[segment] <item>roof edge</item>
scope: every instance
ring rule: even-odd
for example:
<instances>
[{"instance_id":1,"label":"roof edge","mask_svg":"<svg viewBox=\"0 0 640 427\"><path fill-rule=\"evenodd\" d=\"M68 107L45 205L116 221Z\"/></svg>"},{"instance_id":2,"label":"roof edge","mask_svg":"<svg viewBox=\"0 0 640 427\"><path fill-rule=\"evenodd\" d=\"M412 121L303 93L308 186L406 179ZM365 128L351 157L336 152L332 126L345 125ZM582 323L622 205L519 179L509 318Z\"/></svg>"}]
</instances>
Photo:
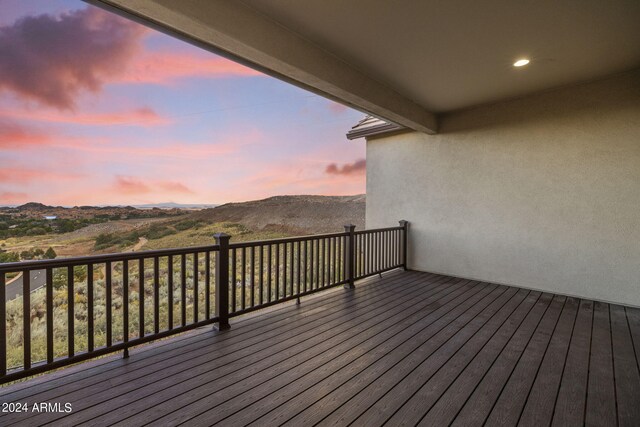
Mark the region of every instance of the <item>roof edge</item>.
<instances>
[{"instance_id":1,"label":"roof edge","mask_svg":"<svg viewBox=\"0 0 640 427\"><path fill-rule=\"evenodd\" d=\"M346 135L347 139L351 140L394 132L406 129L405 127L394 123L388 122L378 118L368 115L354 126L352 128Z\"/></svg>"}]
</instances>

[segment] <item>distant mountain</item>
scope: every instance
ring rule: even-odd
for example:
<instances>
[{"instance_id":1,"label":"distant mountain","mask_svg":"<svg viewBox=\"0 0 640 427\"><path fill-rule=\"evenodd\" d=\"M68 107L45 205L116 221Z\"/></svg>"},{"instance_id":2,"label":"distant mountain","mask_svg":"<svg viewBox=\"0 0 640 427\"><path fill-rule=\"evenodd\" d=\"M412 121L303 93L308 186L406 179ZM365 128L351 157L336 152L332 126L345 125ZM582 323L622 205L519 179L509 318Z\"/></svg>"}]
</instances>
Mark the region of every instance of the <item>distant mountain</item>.
<instances>
[{"instance_id":1,"label":"distant mountain","mask_svg":"<svg viewBox=\"0 0 640 427\"><path fill-rule=\"evenodd\" d=\"M202 209L213 208L219 205L214 204L183 204L171 202L165 202L165 203L133 205L134 208L143 209L159 208L162 209Z\"/></svg>"},{"instance_id":2,"label":"distant mountain","mask_svg":"<svg viewBox=\"0 0 640 427\"><path fill-rule=\"evenodd\" d=\"M47 210L53 208L52 206L48 206L41 203L33 202L28 202L28 203L21 205L20 205L15 208L22 211L27 210Z\"/></svg>"},{"instance_id":3,"label":"distant mountain","mask_svg":"<svg viewBox=\"0 0 640 427\"><path fill-rule=\"evenodd\" d=\"M363 229L365 225L365 211L366 195L344 196L326 196L292 195L290 196L276 196L265 199L245 202L224 204L211 209L203 209L189 214L189 218L204 223L228 222L242 224L253 230L281 230L293 235L339 232L344 231L344 224L354 224L359 229Z\"/></svg>"}]
</instances>

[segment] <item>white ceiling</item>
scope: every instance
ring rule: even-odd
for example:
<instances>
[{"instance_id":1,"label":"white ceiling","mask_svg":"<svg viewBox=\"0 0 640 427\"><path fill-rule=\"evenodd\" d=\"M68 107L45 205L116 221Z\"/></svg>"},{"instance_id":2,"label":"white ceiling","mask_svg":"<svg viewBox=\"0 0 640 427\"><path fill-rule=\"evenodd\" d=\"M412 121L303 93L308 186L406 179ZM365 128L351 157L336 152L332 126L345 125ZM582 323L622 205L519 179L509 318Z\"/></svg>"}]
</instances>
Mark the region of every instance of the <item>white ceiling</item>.
<instances>
[{"instance_id":1,"label":"white ceiling","mask_svg":"<svg viewBox=\"0 0 640 427\"><path fill-rule=\"evenodd\" d=\"M594 79L640 66L640 0L398 0L392 1L350 0L241 0L246 4L329 52L433 112L444 112L515 97L542 90ZM520 57L531 58L531 64L519 70L510 65Z\"/></svg>"}]
</instances>

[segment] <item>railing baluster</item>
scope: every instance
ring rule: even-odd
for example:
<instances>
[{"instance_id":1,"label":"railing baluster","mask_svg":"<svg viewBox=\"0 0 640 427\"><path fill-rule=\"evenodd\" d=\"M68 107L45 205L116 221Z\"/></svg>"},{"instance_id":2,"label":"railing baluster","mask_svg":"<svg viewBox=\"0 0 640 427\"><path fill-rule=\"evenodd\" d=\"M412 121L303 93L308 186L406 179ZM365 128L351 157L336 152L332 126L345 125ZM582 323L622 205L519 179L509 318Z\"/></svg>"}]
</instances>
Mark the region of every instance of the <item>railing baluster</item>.
<instances>
[{"instance_id":1,"label":"railing baluster","mask_svg":"<svg viewBox=\"0 0 640 427\"><path fill-rule=\"evenodd\" d=\"M259 247L260 254L259 252L259 302L261 306L263 304L264 284L264 248L261 244Z\"/></svg>"},{"instance_id":2,"label":"railing baluster","mask_svg":"<svg viewBox=\"0 0 640 427\"><path fill-rule=\"evenodd\" d=\"M330 268L331 250L330 239L324 239L325 241L326 251L325 270L326 271L324 285L327 286L330 284Z\"/></svg>"},{"instance_id":3,"label":"railing baluster","mask_svg":"<svg viewBox=\"0 0 640 427\"><path fill-rule=\"evenodd\" d=\"M305 261L307 264L307 282L305 286L305 289L307 292L313 290L313 239L308 239L305 245L305 250L306 254Z\"/></svg>"},{"instance_id":4,"label":"railing baluster","mask_svg":"<svg viewBox=\"0 0 640 427\"><path fill-rule=\"evenodd\" d=\"M309 241L304 239L303 244L303 265L304 263L303 269L304 273L303 274L303 286L304 292L307 292L309 288L308 286L309 282Z\"/></svg>"},{"instance_id":5,"label":"railing baluster","mask_svg":"<svg viewBox=\"0 0 640 427\"><path fill-rule=\"evenodd\" d=\"M210 252L206 251L204 254L205 258L205 319L211 319L210 308L210 289L211 291L210 282ZM235 311L235 308L231 311Z\"/></svg>"},{"instance_id":6,"label":"railing baluster","mask_svg":"<svg viewBox=\"0 0 640 427\"><path fill-rule=\"evenodd\" d=\"M249 307L253 307L255 304L255 247L251 246L253 247L250 247L250 269L251 267L250 276L250 281L251 285L250 294L250 299L251 301Z\"/></svg>"},{"instance_id":7,"label":"railing baluster","mask_svg":"<svg viewBox=\"0 0 640 427\"><path fill-rule=\"evenodd\" d=\"M315 286L315 290L320 288L321 278L321 274L320 253L320 240L318 237L316 240L315 238L316 248L316 261L315 265L316 269L316 279L314 282Z\"/></svg>"},{"instance_id":8,"label":"railing baluster","mask_svg":"<svg viewBox=\"0 0 640 427\"><path fill-rule=\"evenodd\" d=\"M272 290L271 292L272 282L272 266L273 262L272 257L272 246L270 243L267 250L268 252L268 263L267 267L268 271L268 279L267 300L269 302L271 302Z\"/></svg>"},{"instance_id":9,"label":"railing baluster","mask_svg":"<svg viewBox=\"0 0 640 427\"><path fill-rule=\"evenodd\" d=\"M0 376L6 375L7 367L7 348L6 325L6 277L5 272L0 272L0 302L2 305L0 309ZM49 311L49 304L47 304L47 315ZM47 327L49 323L49 318L47 317ZM48 297L47 302L52 299Z\"/></svg>"},{"instance_id":10,"label":"railing baluster","mask_svg":"<svg viewBox=\"0 0 640 427\"><path fill-rule=\"evenodd\" d=\"M289 250L289 295L293 295L293 286L294 278L293 265L294 267L293 255L294 249L293 242L290 243Z\"/></svg>"},{"instance_id":11,"label":"railing baluster","mask_svg":"<svg viewBox=\"0 0 640 427\"><path fill-rule=\"evenodd\" d=\"M388 269L391 264L391 250L390 252L391 246L390 248L391 240L391 233L392 232L388 231L385 233L385 242L384 249L387 255L386 256L386 264L388 264L384 267Z\"/></svg>"},{"instance_id":12,"label":"railing baluster","mask_svg":"<svg viewBox=\"0 0 640 427\"><path fill-rule=\"evenodd\" d=\"M154 331L157 335L160 330L160 321L159 317L160 305L160 301L159 297L160 291L159 266L159 257L155 256L153 260L154 284Z\"/></svg>"},{"instance_id":13,"label":"railing baluster","mask_svg":"<svg viewBox=\"0 0 640 427\"><path fill-rule=\"evenodd\" d=\"M186 304L187 306L186 289L187 291L186 282L187 277L186 270L186 254L181 254L181 320L182 326L186 326Z\"/></svg>"},{"instance_id":14,"label":"railing baluster","mask_svg":"<svg viewBox=\"0 0 640 427\"><path fill-rule=\"evenodd\" d=\"M296 262L297 266L297 277L296 294L300 294L301 292L301 245L302 241L298 241L297 244L297 258Z\"/></svg>"},{"instance_id":15,"label":"railing baluster","mask_svg":"<svg viewBox=\"0 0 640 427\"><path fill-rule=\"evenodd\" d=\"M276 271L275 280L275 300L279 300L279 292L280 270L280 244L276 244L275 247L275 267Z\"/></svg>"},{"instance_id":16,"label":"railing baluster","mask_svg":"<svg viewBox=\"0 0 640 427\"><path fill-rule=\"evenodd\" d=\"M339 281L338 278L337 272L338 272L336 261L337 260L338 252L337 254L338 248L337 241L338 239L334 237L332 240L333 240L333 257L332 261L333 269L333 284L337 283Z\"/></svg>"},{"instance_id":17,"label":"railing baluster","mask_svg":"<svg viewBox=\"0 0 640 427\"><path fill-rule=\"evenodd\" d=\"M241 309L244 310L246 306L246 293L245 289L246 281L246 249L244 246L242 249L242 268L241 281L242 279L241 296L242 301L241 304Z\"/></svg>"},{"instance_id":18,"label":"railing baluster","mask_svg":"<svg viewBox=\"0 0 640 427\"><path fill-rule=\"evenodd\" d=\"M327 239L322 239L322 281L319 283L322 283L322 287L326 286L327 272Z\"/></svg>"},{"instance_id":19,"label":"railing baluster","mask_svg":"<svg viewBox=\"0 0 640 427\"><path fill-rule=\"evenodd\" d=\"M47 363L52 363L54 359L53 324L53 272L52 268L47 268L46 271L46 331ZM0 325L2 325L2 331L4 331L5 322L0 320ZM4 301L3 297L1 300Z\"/></svg>"},{"instance_id":20,"label":"railing baluster","mask_svg":"<svg viewBox=\"0 0 640 427\"><path fill-rule=\"evenodd\" d=\"M145 271L144 262L144 258L140 258L138 263L139 277L139 297L138 295L139 303L139 337L143 338L145 334L145 306L144 302L145 296L145 285L144 287L145 280L144 275Z\"/></svg>"},{"instance_id":21,"label":"railing baluster","mask_svg":"<svg viewBox=\"0 0 640 427\"><path fill-rule=\"evenodd\" d=\"M94 348L94 276L94 267L92 263L87 265L87 320L88 324L87 329L87 347L89 352L93 352Z\"/></svg>"},{"instance_id":22,"label":"railing baluster","mask_svg":"<svg viewBox=\"0 0 640 427\"><path fill-rule=\"evenodd\" d=\"M174 289L174 270L173 272L174 263L173 256L169 254L168 259L168 272L167 270L168 278L168 330L172 330L174 327L174 322L173 318L174 312L174 297L173 293Z\"/></svg>"},{"instance_id":23,"label":"railing baluster","mask_svg":"<svg viewBox=\"0 0 640 427\"><path fill-rule=\"evenodd\" d=\"M127 344L129 340L129 265L128 260L124 259L123 263L122 275L123 273L122 287L123 317L123 343L125 343L125 347L123 357L127 358L129 356Z\"/></svg>"},{"instance_id":24,"label":"railing baluster","mask_svg":"<svg viewBox=\"0 0 640 427\"><path fill-rule=\"evenodd\" d=\"M30 369L31 365L31 339L30 316L30 280L31 270L24 270L23 273L23 338L23 366L25 370Z\"/></svg>"},{"instance_id":25,"label":"railing baluster","mask_svg":"<svg viewBox=\"0 0 640 427\"><path fill-rule=\"evenodd\" d=\"M284 266L283 271L283 283L282 296L285 297L287 296L288 292L287 293L288 287L288 243L284 243L283 248L283 262Z\"/></svg>"},{"instance_id":26,"label":"railing baluster","mask_svg":"<svg viewBox=\"0 0 640 427\"><path fill-rule=\"evenodd\" d=\"M357 238L357 244L358 248L357 255L357 277L363 277L365 272L366 250L366 234L360 234Z\"/></svg>"},{"instance_id":27,"label":"railing baluster","mask_svg":"<svg viewBox=\"0 0 640 427\"><path fill-rule=\"evenodd\" d=\"M75 301L74 284L74 268L70 265L67 269L67 296L68 300L67 303L68 311L67 309L68 321L68 356L70 357L74 355L75 351L74 340L75 336L74 313L75 310L74 305Z\"/></svg>"},{"instance_id":28,"label":"railing baluster","mask_svg":"<svg viewBox=\"0 0 640 427\"><path fill-rule=\"evenodd\" d=\"M237 292L237 249L232 249L231 271L232 275L231 292L231 302L232 312L236 312L237 308L236 296ZM241 276L243 281L242 286L242 298L244 301L244 275ZM244 267L244 255L243 256L242 261ZM244 308L244 303L242 303L242 308ZM243 255L244 251L243 249Z\"/></svg>"},{"instance_id":29,"label":"railing baluster","mask_svg":"<svg viewBox=\"0 0 640 427\"><path fill-rule=\"evenodd\" d=\"M107 261L105 265L105 282L106 304L106 346L111 348L112 344L112 279L112 266L111 262Z\"/></svg>"},{"instance_id":30,"label":"railing baluster","mask_svg":"<svg viewBox=\"0 0 640 427\"><path fill-rule=\"evenodd\" d=\"M198 266L199 260L199 256L197 252L194 252L193 257L193 318L193 323L198 322L199 314L199 288L198 279L199 270Z\"/></svg>"}]
</instances>

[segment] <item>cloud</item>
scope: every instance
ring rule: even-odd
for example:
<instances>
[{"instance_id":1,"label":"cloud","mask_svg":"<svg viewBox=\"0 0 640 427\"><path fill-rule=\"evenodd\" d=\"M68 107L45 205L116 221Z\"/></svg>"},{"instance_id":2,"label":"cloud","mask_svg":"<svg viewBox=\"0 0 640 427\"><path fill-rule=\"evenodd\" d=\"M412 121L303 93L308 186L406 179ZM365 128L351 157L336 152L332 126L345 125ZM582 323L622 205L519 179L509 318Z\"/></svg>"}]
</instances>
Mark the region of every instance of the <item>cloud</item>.
<instances>
[{"instance_id":1,"label":"cloud","mask_svg":"<svg viewBox=\"0 0 640 427\"><path fill-rule=\"evenodd\" d=\"M164 182L159 182L158 184L161 189L167 192L177 193L190 194L195 193L185 185L179 182L166 181Z\"/></svg>"},{"instance_id":2,"label":"cloud","mask_svg":"<svg viewBox=\"0 0 640 427\"><path fill-rule=\"evenodd\" d=\"M333 101L329 101L328 107L331 112L338 114L342 113L350 109L346 106L342 104Z\"/></svg>"},{"instance_id":3,"label":"cloud","mask_svg":"<svg viewBox=\"0 0 640 427\"><path fill-rule=\"evenodd\" d=\"M6 149L23 148L27 146L35 146L49 143L50 139L48 135L32 130L18 124L7 121L0 121L0 148Z\"/></svg>"},{"instance_id":4,"label":"cloud","mask_svg":"<svg viewBox=\"0 0 640 427\"><path fill-rule=\"evenodd\" d=\"M20 19L12 25L0 27L0 88L14 93L23 98L60 109L73 109L78 95L84 91L98 93L107 79L120 74L125 66L139 49L139 40L146 30L143 26L93 7L62 14L58 17L47 15L31 16Z\"/></svg>"},{"instance_id":5,"label":"cloud","mask_svg":"<svg viewBox=\"0 0 640 427\"><path fill-rule=\"evenodd\" d=\"M134 195L146 194L156 192L165 192L177 194L194 194L194 192L182 183L174 181L144 181L138 178L127 176L122 176L120 175L115 177L115 182L112 189L117 193L121 194Z\"/></svg>"},{"instance_id":6,"label":"cloud","mask_svg":"<svg viewBox=\"0 0 640 427\"><path fill-rule=\"evenodd\" d=\"M336 163L332 163L327 166L325 170L325 173L333 175L357 175L364 174L366 170L366 159L361 159L351 163L343 164L340 168Z\"/></svg>"},{"instance_id":7,"label":"cloud","mask_svg":"<svg viewBox=\"0 0 640 427\"><path fill-rule=\"evenodd\" d=\"M28 197L27 193L19 192L0 192L0 204L16 204L23 203Z\"/></svg>"},{"instance_id":8,"label":"cloud","mask_svg":"<svg viewBox=\"0 0 640 427\"><path fill-rule=\"evenodd\" d=\"M263 76L259 72L229 60L207 52L192 51L188 53L171 51L153 52L145 51L132 60L116 82L123 83L142 83L165 84L181 79L192 77L215 78Z\"/></svg>"},{"instance_id":9,"label":"cloud","mask_svg":"<svg viewBox=\"0 0 640 427\"><path fill-rule=\"evenodd\" d=\"M0 116L23 120L30 120L43 122L62 123L66 123L80 125L90 125L105 126L120 125L143 126L151 126L164 125L170 123L170 120L160 115L153 109L147 106L136 108L137 109L114 113L105 113L67 112L45 111L41 109L33 110L21 110L15 109L0 111Z\"/></svg>"},{"instance_id":10,"label":"cloud","mask_svg":"<svg viewBox=\"0 0 640 427\"><path fill-rule=\"evenodd\" d=\"M13 166L11 167L4 167L0 168L0 183L4 183L27 184L36 181L38 181L44 184L48 181L73 180L84 177L82 174L51 171L40 169Z\"/></svg>"},{"instance_id":11,"label":"cloud","mask_svg":"<svg viewBox=\"0 0 640 427\"><path fill-rule=\"evenodd\" d=\"M128 194L143 194L148 193L152 191L150 187L146 184L140 180L132 177L122 176L117 176L114 185L114 190L121 193Z\"/></svg>"}]
</instances>

